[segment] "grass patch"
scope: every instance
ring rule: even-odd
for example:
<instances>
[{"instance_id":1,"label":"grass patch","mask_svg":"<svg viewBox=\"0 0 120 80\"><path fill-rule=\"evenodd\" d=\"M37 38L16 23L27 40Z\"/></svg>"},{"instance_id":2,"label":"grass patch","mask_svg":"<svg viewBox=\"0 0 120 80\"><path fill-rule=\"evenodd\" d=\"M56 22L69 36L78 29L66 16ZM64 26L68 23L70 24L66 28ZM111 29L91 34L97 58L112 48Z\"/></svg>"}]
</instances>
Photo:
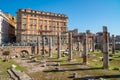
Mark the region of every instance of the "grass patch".
<instances>
[{"instance_id":1,"label":"grass patch","mask_svg":"<svg viewBox=\"0 0 120 80\"><path fill-rule=\"evenodd\" d=\"M19 70L27 72L27 70L23 67L18 64L11 59L5 62L3 62L0 58L0 78L1 76L6 78L9 79L10 79L10 77L8 73L7 74L7 70L11 67L12 64L16 65L16 69Z\"/></svg>"}]
</instances>

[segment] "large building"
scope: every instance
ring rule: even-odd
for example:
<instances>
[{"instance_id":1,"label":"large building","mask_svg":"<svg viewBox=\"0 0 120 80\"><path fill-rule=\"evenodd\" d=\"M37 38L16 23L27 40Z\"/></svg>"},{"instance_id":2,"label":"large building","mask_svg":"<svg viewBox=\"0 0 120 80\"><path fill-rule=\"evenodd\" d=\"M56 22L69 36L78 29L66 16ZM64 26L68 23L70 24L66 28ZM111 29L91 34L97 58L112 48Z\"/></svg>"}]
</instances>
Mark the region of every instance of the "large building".
<instances>
[{"instance_id":1,"label":"large building","mask_svg":"<svg viewBox=\"0 0 120 80\"><path fill-rule=\"evenodd\" d=\"M8 18L9 25L8 34L9 42L11 43L16 42L15 30L16 28L16 18L8 13L6 13L6 15Z\"/></svg>"},{"instance_id":2,"label":"large building","mask_svg":"<svg viewBox=\"0 0 120 80\"><path fill-rule=\"evenodd\" d=\"M91 33L90 30L86 30L88 31L81 33L83 32L79 33L78 34L78 29L73 29L75 30L70 30L71 33L72 31L72 39L73 37L72 41L73 39L73 44L75 44L79 42L82 44L83 44L85 36L86 33L87 35L87 37L88 41L87 39L88 43L88 50L91 51L92 51L93 47L94 48L93 44L95 43L95 36L96 38L95 34Z\"/></svg>"},{"instance_id":3,"label":"large building","mask_svg":"<svg viewBox=\"0 0 120 80\"><path fill-rule=\"evenodd\" d=\"M96 35L96 49L104 50L103 49L103 32L97 32ZM109 42L110 44L110 33L108 31L108 36Z\"/></svg>"},{"instance_id":4,"label":"large building","mask_svg":"<svg viewBox=\"0 0 120 80\"><path fill-rule=\"evenodd\" d=\"M120 45L120 35L116 35L115 39L116 43L119 43Z\"/></svg>"},{"instance_id":5,"label":"large building","mask_svg":"<svg viewBox=\"0 0 120 80\"><path fill-rule=\"evenodd\" d=\"M15 23L11 23L14 22L15 22L15 17L14 17L7 13L5 13L0 10L0 44L9 43L11 43L15 42Z\"/></svg>"},{"instance_id":6,"label":"large building","mask_svg":"<svg viewBox=\"0 0 120 80\"><path fill-rule=\"evenodd\" d=\"M57 33L60 32L61 32L62 38L61 38L63 42L63 43L67 43L67 33L65 32L68 32L68 18L67 16L63 14L59 14L48 12L41 11L28 9L19 9L17 12L17 42L23 44L36 44L37 42L41 44L42 44L42 36L46 37L45 38L46 44L50 41L49 40L50 35L53 39L53 44L57 44Z\"/></svg>"}]
</instances>

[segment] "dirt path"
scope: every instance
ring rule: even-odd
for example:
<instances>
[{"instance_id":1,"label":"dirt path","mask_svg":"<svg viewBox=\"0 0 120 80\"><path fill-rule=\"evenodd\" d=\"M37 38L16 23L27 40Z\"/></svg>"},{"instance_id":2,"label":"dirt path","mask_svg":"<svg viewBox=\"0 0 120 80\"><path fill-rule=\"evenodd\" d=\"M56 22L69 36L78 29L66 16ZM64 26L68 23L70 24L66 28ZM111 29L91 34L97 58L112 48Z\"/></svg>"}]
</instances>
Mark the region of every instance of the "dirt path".
<instances>
[{"instance_id":1,"label":"dirt path","mask_svg":"<svg viewBox=\"0 0 120 80\"><path fill-rule=\"evenodd\" d=\"M32 62L27 62L31 60L24 60L17 58L19 59L15 59L15 63L16 62L27 69L29 73L34 72L41 71L45 69L45 67L41 67L41 64L40 63Z\"/></svg>"}]
</instances>

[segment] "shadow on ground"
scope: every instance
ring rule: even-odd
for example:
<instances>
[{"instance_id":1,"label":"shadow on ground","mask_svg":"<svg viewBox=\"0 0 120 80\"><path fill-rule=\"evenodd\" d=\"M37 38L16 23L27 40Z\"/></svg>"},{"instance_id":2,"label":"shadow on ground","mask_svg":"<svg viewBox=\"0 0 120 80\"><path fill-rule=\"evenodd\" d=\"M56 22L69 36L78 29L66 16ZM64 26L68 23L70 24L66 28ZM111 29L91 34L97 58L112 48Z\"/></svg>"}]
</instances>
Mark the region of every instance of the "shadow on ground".
<instances>
[{"instance_id":1,"label":"shadow on ground","mask_svg":"<svg viewBox=\"0 0 120 80\"><path fill-rule=\"evenodd\" d=\"M107 79L114 78L118 79L116 78L120 79L120 74L118 75L109 75L97 76L86 76L88 77L76 78L72 80L86 80L93 79L91 80L96 79L104 78Z\"/></svg>"},{"instance_id":2,"label":"shadow on ground","mask_svg":"<svg viewBox=\"0 0 120 80\"><path fill-rule=\"evenodd\" d=\"M48 62L63 62L67 60L48 60L50 61L45 61Z\"/></svg>"},{"instance_id":3,"label":"shadow on ground","mask_svg":"<svg viewBox=\"0 0 120 80\"><path fill-rule=\"evenodd\" d=\"M83 63L70 63L68 64L61 64L61 66L65 66L76 65L83 65Z\"/></svg>"},{"instance_id":4,"label":"shadow on ground","mask_svg":"<svg viewBox=\"0 0 120 80\"><path fill-rule=\"evenodd\" d=\"M55 70L57 69L50 70L46 70L43 72L59 72L72 71L76 71L89 70L93 70L104 69L102 67L99 67L95 68L81 68L75 69L77 68L73 69L63 69Z\"/></svg>"}]
</instances>

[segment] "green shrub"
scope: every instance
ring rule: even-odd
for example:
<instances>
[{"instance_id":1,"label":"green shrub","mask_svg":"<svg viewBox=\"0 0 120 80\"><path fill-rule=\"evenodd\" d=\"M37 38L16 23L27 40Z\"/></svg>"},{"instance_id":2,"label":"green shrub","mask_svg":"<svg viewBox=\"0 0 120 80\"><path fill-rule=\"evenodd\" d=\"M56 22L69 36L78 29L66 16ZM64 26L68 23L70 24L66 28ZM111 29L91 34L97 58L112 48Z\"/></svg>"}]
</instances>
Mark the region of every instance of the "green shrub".
<instances>
[{"instance_id":1,"label":"green shrub","mask_svg":"<svg viewBox=\"0 0 120 80\"><path fill-rule=\"evenodd\" d=\"M5 51L1 54L6 57L5 58L3 61L5 61L3 62L8 61L7 56L11 55L10 54L10 51Z\"/></svg>"}]
</instances>

